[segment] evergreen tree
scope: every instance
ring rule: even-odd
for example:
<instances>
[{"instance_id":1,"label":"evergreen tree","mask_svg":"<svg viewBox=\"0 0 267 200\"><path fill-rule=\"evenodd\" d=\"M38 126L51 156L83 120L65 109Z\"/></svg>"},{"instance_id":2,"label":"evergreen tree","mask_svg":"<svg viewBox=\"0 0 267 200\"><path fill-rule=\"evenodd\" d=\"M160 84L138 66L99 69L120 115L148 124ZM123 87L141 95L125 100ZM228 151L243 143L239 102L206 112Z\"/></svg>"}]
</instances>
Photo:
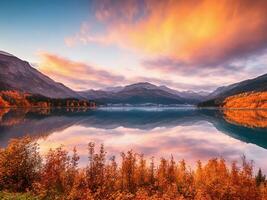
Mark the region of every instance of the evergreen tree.
<instances>
[{"instance_id":1,"label":"evergreen tree","mask_svg":"<svg viewBox=\"0 0 267 200\"><path fill-rule=\"evenodd\" d=\"M255 178L256 180L257 186L260 186L262 184L260 183L265 183L266 179L266 175L263 175L262 172L261 167L258 171L258 172Z\"/></svg>"}]
</instances>

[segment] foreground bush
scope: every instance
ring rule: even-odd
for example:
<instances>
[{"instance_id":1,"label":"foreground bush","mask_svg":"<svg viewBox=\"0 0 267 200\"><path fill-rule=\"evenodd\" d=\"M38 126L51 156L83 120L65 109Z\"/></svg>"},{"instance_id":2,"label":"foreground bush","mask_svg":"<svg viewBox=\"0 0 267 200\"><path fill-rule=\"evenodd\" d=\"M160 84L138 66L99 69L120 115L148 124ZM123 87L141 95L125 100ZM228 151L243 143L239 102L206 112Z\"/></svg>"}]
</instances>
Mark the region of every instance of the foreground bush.
<instances>
[{"instance_id":1,"label":"foreground bush","mask_svg":"<svg viewBox=\"0 0 267 200\"><path fill-rule=\"evenodd\" d=\"M38 145L32 141L30 137L26 137L22 139L12 139L9 143L8 147L0 150L0 189L4 190L8 190L12 192L24 192L32 189L32 183L38 181L41 165L41 158L38 152Z\"/></svg>"},{"instance_id":2,"label":"foreground bush","mask_svg":"<svg viewBox=\"0 0 267 200\"><path fill-rule=\"evenodd\" d=\"M75 147L72 153L68 153L61 147L49 151L42 161L38 151L38 145L27 137L21 139L11 140L7 148L0 150L0 156L0 199L64 199L68 200L115 199L119 200L128 199L137 199L142 200L149 199L153 200L162 199L175 199L179 200L183 199L202 200L223 199L256 200L267 199L267 184L264 176L260 170L256 177L253 174L253 168L252 163L243 158L240 168L235 161L229 168L223 159L211 159L205 164L198 162L195 170L190 169L183 160L176 162L173 158L167 159L162 158L157 166L153 159L149 160L145 160L143 156L130 151L121 154L121 161L119 165L113 157L107 160L105 151L103 145L96 154L94 142L88 144L88 166L84 168L78 168L79 157Z\"/></svg>"}]
</instances>

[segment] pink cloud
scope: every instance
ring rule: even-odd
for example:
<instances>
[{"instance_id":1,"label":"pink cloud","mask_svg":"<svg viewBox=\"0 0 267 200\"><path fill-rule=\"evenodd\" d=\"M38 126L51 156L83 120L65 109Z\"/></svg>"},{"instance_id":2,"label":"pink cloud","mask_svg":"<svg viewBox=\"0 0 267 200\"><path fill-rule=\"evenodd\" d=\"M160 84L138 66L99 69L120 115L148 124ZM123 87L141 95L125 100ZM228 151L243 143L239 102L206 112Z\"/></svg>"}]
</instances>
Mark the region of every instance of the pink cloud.
<instances>
[{"instance_id":1,"label":"pink cloud","mask_svg":"<svg viewBox=\"0 0 267 200\"><path fill-rule=\"evenodd\" d=\"M38 67L40 71L49 76L57 81L62 82L68 86L74 89L79 90L84 90L92 88L99 88L109 86L112 84L118 84L124 81L125 78L123 76L114 74L107 71L91 65L85 63L73 61L69 59L61 57L57 55L46 52L42 52L38 54L41 57L41 61Z\"/></svg>"}]
</instances>

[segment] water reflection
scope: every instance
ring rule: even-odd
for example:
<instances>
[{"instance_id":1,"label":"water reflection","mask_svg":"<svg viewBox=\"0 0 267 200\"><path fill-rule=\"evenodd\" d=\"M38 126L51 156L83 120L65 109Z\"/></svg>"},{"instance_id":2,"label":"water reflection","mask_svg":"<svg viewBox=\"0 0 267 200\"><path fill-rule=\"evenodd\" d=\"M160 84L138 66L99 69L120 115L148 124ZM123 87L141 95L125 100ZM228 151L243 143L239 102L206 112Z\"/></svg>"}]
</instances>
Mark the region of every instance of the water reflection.
<instances>
[{"instance_id":1,"label":"water reflection","mask_svg":"<svg viewBox=\"0 0 267 200\"><path fill-rule=\"evenodd\" d=\"M235 124L241 125L246 127L259 128L266 128L267 126L267 110L224 110L224 118L229 122Z\"/></svg>"},{"instance_id":2,"label":"water reflection","mask_svg":"<svg viewBox=\"0 0 267 200\"><path fill-rule=\"evenodd\" d=\"M155 108L123 109L116 108L115 109L81 110L76 109L72 110L55 109L51 110L2 110L0 116L0 145L5 146L10 138L22 136L27 134L38 137L42 152L46 152L50 148L56 147L63 143L68 149L72 149L76 145L85 163L87 155L87 143L92 140L98 144L104 143L109 153L113 155L117 155L122 151L133 149L138 152L145 153L148 157L153 156L157 157L173 155L176 159L185 159L190 163L194 163L197 159L206 160L212 157L223 157L228 161L237 159L244 154L255 161L257 165L267 169L267 159L264 158L267 152L267 130L265 126L267 111L228 111L188 109L180 109L176 108L168 109Z\"/></svg>"}]
</instances>

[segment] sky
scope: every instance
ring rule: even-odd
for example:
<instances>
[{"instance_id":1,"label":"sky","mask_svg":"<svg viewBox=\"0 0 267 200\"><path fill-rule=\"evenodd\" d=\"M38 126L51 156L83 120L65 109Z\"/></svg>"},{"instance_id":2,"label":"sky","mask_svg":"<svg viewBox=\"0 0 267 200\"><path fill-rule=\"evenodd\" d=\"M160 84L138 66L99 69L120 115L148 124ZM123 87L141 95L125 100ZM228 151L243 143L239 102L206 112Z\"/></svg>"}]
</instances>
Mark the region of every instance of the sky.
<instances>
[{"instance_id":1,"label":"sky","mask_svg":"<svg viewBox=\"0 0 267 200\"><path fill-rule=\"evenodd\" d=\"M258 76L267 73L267 0L261 0L166 0L56 0L0 0L0 49L27 61L41 72L75 90L102 89L108 87L124 85L140 82L148 82L158 85L165 85L176 90L212 91L218 87Z\"/></svg>"}]
</instances>

